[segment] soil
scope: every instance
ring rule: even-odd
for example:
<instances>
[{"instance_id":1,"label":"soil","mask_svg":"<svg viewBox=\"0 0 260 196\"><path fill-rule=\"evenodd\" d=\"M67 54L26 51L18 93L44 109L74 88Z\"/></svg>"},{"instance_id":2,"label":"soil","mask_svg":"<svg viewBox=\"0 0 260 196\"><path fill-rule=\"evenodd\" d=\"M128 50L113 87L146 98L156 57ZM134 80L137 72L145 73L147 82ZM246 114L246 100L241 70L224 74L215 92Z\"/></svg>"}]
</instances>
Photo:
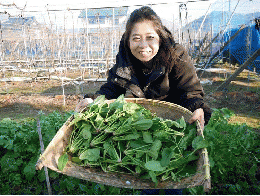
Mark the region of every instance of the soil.
<instances>
[{"instance_id":1,"label":"soil","mask_svg":"<svg viewBox=\"0 0 260 196\"><path fill-rule=\"evenodd\" d=\"M34 82L18 82L0 83L0 119L7 118L16 119L14 120L29 117L34 117L41 111L47 114L55 111L64 112L74 110L76 105L83 97L84 93L80 94L79 95L79 91L74 84L71 83L67 85L64 85L64 96L63 93L62 82L55 80L42 80ZM89 82L91 83L86 83L80 86L80 91L85 92L94 92L99 89L102 83L98 82Z\"/></svg>"},{"instance_id":2,"label":"soil","mask_svg":"<svg viewBox=\"0 0 260 196\"><path fill-rule=\"evenodd\" d=\"M53 111L58 111L62 112L74 110L76 105L83 97L84 93L93 93L98 90L103 83L101 82L86 82L78 86L77 84L70 82L64 85L64 92L65 96L63 96L63 90L61 81L44 79L46 80L41 80L26 82L0 82L0 120L4 118L9 118L17 120L29 117L34 119L38 114L40 110L47 114ZM239 75L235 81L231 82L225 91L215 92L217 88L232 72L204 73L201 79L205 92L205 99L211 108L228 108L235 112L236 116L230 120L232 122L241 123L245 123L259 130L260 130L260 85L259 76L251 77L250 80L242 75ZM243 74L247 76L247 72Z\"/></svg>"}]
</instances>

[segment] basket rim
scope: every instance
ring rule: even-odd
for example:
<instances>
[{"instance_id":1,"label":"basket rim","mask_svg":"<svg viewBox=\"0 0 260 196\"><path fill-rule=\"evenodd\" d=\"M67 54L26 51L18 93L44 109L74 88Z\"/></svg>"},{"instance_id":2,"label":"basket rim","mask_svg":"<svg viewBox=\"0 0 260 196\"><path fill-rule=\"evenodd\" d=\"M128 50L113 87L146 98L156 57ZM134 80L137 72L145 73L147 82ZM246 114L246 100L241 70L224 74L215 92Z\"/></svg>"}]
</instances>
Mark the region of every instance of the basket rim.
<instances>
[{"instance_id":1,"label":"basket rim","mask_svg":"<svg viewBox=\"0 0 260 196\"><path fill-rule=\"evenodd\" d=\"M133 102L139 104L151 104L155 105L162 106L162 105L170 108L171 109L177 109L185 113L189 116L191 116L192 112L186 108L183 107L177 104L172 103L164 101L150 99L142 98L123 98L128 102ZM36 169L41 169L46 164L45 161L46 157L45 156L46 152L51 150L52 147L55 147L55 139L58 138L58 134L64 136L64 133L60 132L64 126L68 126L66 127L69 128L69 124L72 119L73 121L74 115L75 114L72 114L56 134L45 150L44 152L40 157L36 164ZM208 160L208 156L207 149L205 148L202 154L204 164L203 167L208 167L208 168L200 170L204 172L205 172L205 180L209 180L209 187L211 186L210 183L210 177ZM196 122L197 130L197 134L201 134L204 138L203 134L203 131L200 126L200 123ZM113 102L117 99L113 99L111 100L105 100L108 104ZM82 112L88 108L86 107L79 112ZM68 175L65 172L55 171ZM205 183L204 181L204 185L205 187Z\"/></svg>"}]
</instances>

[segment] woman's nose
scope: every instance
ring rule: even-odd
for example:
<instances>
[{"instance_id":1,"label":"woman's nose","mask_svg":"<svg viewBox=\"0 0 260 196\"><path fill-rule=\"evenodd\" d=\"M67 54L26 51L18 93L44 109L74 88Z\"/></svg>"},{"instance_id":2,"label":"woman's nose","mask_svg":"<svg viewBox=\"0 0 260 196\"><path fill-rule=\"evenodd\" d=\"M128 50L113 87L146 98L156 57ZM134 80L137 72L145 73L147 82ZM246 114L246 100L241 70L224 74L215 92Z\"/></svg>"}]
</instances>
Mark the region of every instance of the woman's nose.
<instances>
[{"instance_id":1,"label":"woman's nose","mask_svg":"<svg viewBox=\"0 0 260 196\"><path fill-rule=\"evenodd\" d=\"M144 48L148 46L148 42L145 40L141 40L139 43L139 47Z\"/></svg>"}]
</instances>

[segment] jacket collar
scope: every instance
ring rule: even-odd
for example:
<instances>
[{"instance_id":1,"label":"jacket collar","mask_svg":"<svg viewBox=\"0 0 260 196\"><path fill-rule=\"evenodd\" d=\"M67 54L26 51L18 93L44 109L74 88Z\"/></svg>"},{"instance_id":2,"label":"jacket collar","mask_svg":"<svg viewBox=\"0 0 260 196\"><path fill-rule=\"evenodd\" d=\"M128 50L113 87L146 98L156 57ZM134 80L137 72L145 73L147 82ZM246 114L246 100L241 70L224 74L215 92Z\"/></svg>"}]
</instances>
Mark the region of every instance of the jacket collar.
<instances>
[{"instance_id":1,"label":"jacket collar","mask_svg":"<svg viewBox=\"0 0 260 196\"><path fill-rule=\"evenodd\" d=\"M132 72L130 68L131 67L127 67L119 66L116 71L116 74L119 76L128 80L131 80L132 78Z\"/></svg>"}]
</instances>

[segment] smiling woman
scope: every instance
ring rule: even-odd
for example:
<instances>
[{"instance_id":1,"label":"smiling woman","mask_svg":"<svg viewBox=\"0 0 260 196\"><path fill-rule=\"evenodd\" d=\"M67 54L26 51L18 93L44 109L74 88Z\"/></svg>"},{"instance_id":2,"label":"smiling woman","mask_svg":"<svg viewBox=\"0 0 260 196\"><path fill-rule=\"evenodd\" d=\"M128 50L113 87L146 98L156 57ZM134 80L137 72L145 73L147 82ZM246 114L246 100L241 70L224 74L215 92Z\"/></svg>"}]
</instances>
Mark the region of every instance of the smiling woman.
<instances>
[{"instance_id":1,"label":"smiling woman","mask_svg":"<svg viewBox=\"0 0 260 196\"><path fill-rule=\"evenodd\" d=\"M127 91L132 93L134 97L160 100L178 104L188 109L193 112L193 116L189 121L190 124L198 120L203 128L210 118L212 112L203 99L204 91L197 76L194 65L192 63L191 59L185 49L179 44L175 43L172 34L163 24L159 16L147 5L133 11L130 16L126 24L126 29L122 37L116 59L116 63L109 71L108 81L97 91L95 95L86 94L85 98L95 98L100 95L104 95L108 99L115 99ZM85 99L78 104L75 108L85 107L89 102Z\"/></svg>"}]
</instances>

